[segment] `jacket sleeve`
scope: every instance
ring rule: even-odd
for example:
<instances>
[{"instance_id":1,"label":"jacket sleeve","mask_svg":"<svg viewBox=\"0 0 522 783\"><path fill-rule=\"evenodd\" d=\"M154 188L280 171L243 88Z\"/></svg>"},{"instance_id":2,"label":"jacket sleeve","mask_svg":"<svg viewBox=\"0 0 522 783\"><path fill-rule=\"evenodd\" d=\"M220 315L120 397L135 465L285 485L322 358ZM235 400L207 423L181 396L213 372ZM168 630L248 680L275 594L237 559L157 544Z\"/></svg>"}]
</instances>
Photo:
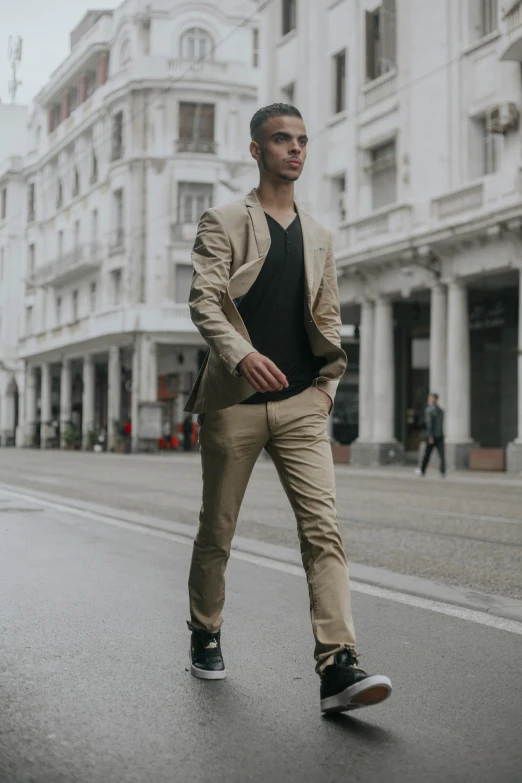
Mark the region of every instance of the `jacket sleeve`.
<instances>
[{"instance_id":1,"label":"jacket sleeve","mask_svg":"<svg viewBox=\"0 0 522 783\"><path fill-rule=\"evenodd\" d=\"M331 342L340 347L341 343L340 331L342 323L340 309L336 267L333 248L332 236L329 231L327 255L321 283L314 304L314 320L322 332Z\"/></svg>"},{"instance_id":2,"label":"jacket sleeve","mask_svg":"<svg viewBox=\"0 0 522 783\"><path fill-rule=\"evenodd\" d=\"M202 215L192 253L193 275L189 298L189 304L191 319L210 348L221 360L232 374L237 374L237 366L244 357L255 350L251 344L239 334L223 312L222 305L229 281L232 256L230 241L222 222L215 210L209 209Z\"/></svg>"},{"instance_id":3,"label":"jacket sleeve","mask_svg":"<svg viewBox=\"0 0 522 783\"><path fill-rule=\"evenodd\" d=\"M342 322L341 318L337 278L337 272L334 254L332 236L329 232L327 255L322 278L314 304L313 315L316 324L325 337L332 343L341 349L341 328ZM314 384L328 394L333 402L340 379L329 379L319 377ZM343 372L346 366L346 357L343 352L344 361Z\"/></svg>"}]
</instances>

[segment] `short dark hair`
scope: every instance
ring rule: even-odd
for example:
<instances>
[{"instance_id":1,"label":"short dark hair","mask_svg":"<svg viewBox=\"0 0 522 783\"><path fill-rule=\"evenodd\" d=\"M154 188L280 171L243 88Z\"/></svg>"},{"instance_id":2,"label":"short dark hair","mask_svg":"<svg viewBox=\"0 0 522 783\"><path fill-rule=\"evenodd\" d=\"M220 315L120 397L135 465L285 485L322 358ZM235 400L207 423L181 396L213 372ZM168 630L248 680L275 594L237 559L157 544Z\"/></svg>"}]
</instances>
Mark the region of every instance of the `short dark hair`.
<instances>
[{"instance_id":1,"label":"short dark hair","mask_svg":"<svg viewBox=\"0 0 522 783\"><path fill-rule=\"evenodd\" d=\"M250 123L250 128L251 138L254 140L258 134L258 132L262 127L270 118L280 116L293 116L302 119L302 115L297 108L289 104L279 103L275 103L261 108L254 114Z\"/></svg>"},{"instance_id":2,"label":"short dark hair","mask_svg":"<svg viewBox=\"0 0 522 783\"><path fill-rule=\"evenodd\" d=\"M439 396L437 393L433 392L430 393L430 394L437 402L439 398Z\"/></svg>"}]
</instances>

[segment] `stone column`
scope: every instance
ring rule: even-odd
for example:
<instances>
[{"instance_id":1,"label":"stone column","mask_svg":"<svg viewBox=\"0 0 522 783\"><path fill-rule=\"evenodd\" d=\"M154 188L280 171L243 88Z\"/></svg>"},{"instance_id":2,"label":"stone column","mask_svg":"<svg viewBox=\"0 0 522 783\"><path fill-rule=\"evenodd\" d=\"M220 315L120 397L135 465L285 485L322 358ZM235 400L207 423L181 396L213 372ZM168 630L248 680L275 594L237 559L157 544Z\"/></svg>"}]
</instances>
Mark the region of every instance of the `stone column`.
<instances>
[{"instance_id":1,"label":"stone column","mask_svg":"<svg viewBox=\"0 0 522 783\"><path fill-rule=\"evenodd\" d=\"M26 416L26 385L27 383L26 370L24 370L23 374L19 373L17 378L18 392L18 420L15 431L15 445L19 448L25 446Z\"/></svg>"},{"instance_id":2,"label":"stone column","mask_svg":"<svg viewBox=\"0 0 522 783\"><path fill-rule=\"evenodd\" d=\"M138 451L139 437L139 412L141 377L143 345L143 337L140 335L136 337L132 359L132 381L131 404L131 423L132 427L131 436L131 447L133 452Z\"/></svg>"},{"instance_id":3,"label":"stone column","mask_svg":"<svg viewBox=\"0 0 522 783\"><path fill-rule=\"evenodd\" d=\"M508 444L507 451L507 461L506 468L507 472L514 474L522 473L522 268L519 274L518 326L518 375L517 396L518 406L517 437L512 443Z\"/></svg>"},{"instance_id":4,"label":"stone column","mask_svg":"<svg viewBox=\"0 0 522 783\"><path fill-rule=\"evenodd\" d=\"M366 309L365 316L367 333L366 358L362 368L361 378L364 387L360 391L360 405L362 401L364 417L363 428L363 436L369 440L365 443L360 437L351 449L351 463L361 465L402 464L404 448L394 437L395 399L394 331L392 302L380 296L376 301L373 314L373 349L369 347L372 320L370 316L370 309ZM363 400L363 394L371 393Z\"/></svg>"},{"instance_id":5,"label":"stone column","mask_svg":"<svg viewBox=\"0 0 522 783\"><path fill-rule=\"evenodd\" d=\"M429 391L439 394L439 403L443 408L446 403L446 362L447 336L446 332L447 322L447 303L446 290L444 286L437 284L431 289L430 332L430 360Z\"/></svg>"},{"instance_id":6,"label":"stone column","mask_svg":"<svg viewBox=\"0 0 522 783\"><path fill-rule=\"evenodd\" d=\"M466 468L468 464L468 454L472 443L470 435L470 346L468 312L467 289L461 281L455 280L448 285L447 378L447 390L445 426L445 434L447 446L447 466L459 469Z\"/></svg>"},{"instance_id":7,"label":"stone column","mask_svg":"<svg viewBox=\"0 0 522 783\"><path fill-rule=\"evenodd\" d=\"M134 348L132 364L132 389L131 408L132 430L132 451L134 452L145 446L150 449L151 443L144 444L143 438L140 445L139 420L139 408L141 402L157 402L157 344L146 335L140 334L136 337Z\"/></svg>"},{"instance_id":8,"label":"stone column","mask_svg":"<svg viewBox=\"0 0 522 783\"><path fill-rule=\"evenodd\" d=\"M112 346L109 350L108 371L108 448L109 452L114 447L117 434L113 423L120 420L121 414L121 367L120 348L117 346Z\"/></svg>"},{"instance_id":9,"label":"stone column","mask_svg":"<svg viewBox=\"0 0 522 783\"><path fill-rule=\"evenodd\" d=\"M373 442L386 444L394 441L394 413L395 391L394 352L392 306L391 302L380 297L376 302L375 315L374 371L373 375L374 397L373 424Z\"/></svg>"},{"instance_id":10,"label":"stone column","mask_svg":"<svg viewBox=\"0 0 522 783\"><path fill-rule=\"evenodd\" d=\"M65 358L62 363L60 390L60 448L64 449L66 445L65 438L65 433L71 421L71 395L72 391L71 384L71 368L70 359Z\"/></svg>"},{"instance_id":11,"label":"stone column","mask_svg":"<svg viewBox=\"0 0 522 783\"><path fill-rule=\"evenodd\" d=\"M361 306L360 337L359 378L359 410L358 415L359 425L358 442L371 442L373 437L373 377L374 323L374 304L370 301L364 301Z\"/></svg>"},{"instance_id":12,"label":"stone column","mask_svg":"<svg viewBox=\"0 0 522 783\"><path fill-rule=\"evenodd\" d=\"M36 368L26 365L25 378L25 418L22 419L24 432L23 437L23 446L30 447L34 445L34 439L37 417L36 371Z\"/></svg>"},{"instance_id":13,"label":"stone column","mask_svg":"<svg viewBox=\"0 0 522 783\"><path fill-rule=\"evenodd\" d=\"M85 354L83 361L83 383L82 406L82 448L85 450L88 446L88 433L94 429L94 410L95 390L94 386L95 378L95 372L93 356L89 354Z\"/></svg>"},{"instance_id":14,"label":"stone column","mask_svg":"<svg viewBox=\"0 0 522 783\"><path fill-rule=\"evenodd\" d=\"M157 344L145 336L141 336L139 348L141 353L140 358L140 388L139 395L141 401L153 402L157 402Z\"/></svg>"},{"instance_id":15,"label":"stone column","mask_svg":"<svg viewBox=\"0 0 522 783\"><path fill-rule=\"evenodd\" d=\"M49 362L41 365L41 405L40 428L40 442L41 448L47 448L49 440L51 436L51 375Z\"/></svg>"}]
</instances>

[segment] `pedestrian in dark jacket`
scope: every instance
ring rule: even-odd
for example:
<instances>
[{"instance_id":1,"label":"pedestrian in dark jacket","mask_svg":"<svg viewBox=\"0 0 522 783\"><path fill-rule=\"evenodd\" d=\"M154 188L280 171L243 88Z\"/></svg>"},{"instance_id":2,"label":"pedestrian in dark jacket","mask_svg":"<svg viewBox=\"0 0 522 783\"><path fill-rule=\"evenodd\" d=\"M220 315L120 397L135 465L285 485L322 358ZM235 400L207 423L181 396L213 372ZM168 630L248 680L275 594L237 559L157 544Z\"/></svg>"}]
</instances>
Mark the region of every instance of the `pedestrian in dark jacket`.
<instances>
[{"instance_id":1,"label":"pedestrian in dark jacket","mask_svg":"<svg viewBox=\"0 0 522 783\"><path fill-rule=\"evenodd\" d=\"M438 404L438 395L432 392L428 397L428 404L425 410L425 422L428 435L428 439L420 471L421 475L425 474L433 449L436 448L440 457L440 470L441 476L445 477L445 459L444 436L444 411Z\"/></svg>"},{"instance_id":2,"label":"pedestrian in dark jacket","mask_svg":"<svg viewBox=\"0 0 522 783\"><path fill-rule=\"evenodd\" d=\"M183 451L192 451L192 435L193 429L192 418L190 415L185 417L183 424Z\"/></svg>"}]
</instances>

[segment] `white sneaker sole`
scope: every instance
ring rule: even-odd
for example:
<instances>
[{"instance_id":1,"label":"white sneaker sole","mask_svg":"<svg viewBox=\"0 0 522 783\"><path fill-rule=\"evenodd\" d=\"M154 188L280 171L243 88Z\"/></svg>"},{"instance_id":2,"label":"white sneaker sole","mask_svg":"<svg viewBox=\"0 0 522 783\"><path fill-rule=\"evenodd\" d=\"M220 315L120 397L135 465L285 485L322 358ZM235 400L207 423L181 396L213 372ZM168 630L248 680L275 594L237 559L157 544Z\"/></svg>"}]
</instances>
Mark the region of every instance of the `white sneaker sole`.
<instances>
[{"instance_id":1,"label":"white sneaker sole","mask_svg":"<svg viewBox=\"0 0 522 783\"><path fill-rule=\"evenodd\" d=\"M330 714L350 711L381 703L389 697L392 691L391 681L388 677L380 675L372 675L333 696L322 699L320 704L321 710L324 714Z\"/></svg>"},{"instance_id":2,"label":"white sneaker sole","mask_svg":"<svg viewBox=\"0 0 522 783\"><path fill-rule=\"evenodd\" d=\"M200 679L211 680L220 680L226 678L226 669L221 671L216 671L199 669L192 664L190 669L192 676Z\"/></svg>"}]
</instances>

